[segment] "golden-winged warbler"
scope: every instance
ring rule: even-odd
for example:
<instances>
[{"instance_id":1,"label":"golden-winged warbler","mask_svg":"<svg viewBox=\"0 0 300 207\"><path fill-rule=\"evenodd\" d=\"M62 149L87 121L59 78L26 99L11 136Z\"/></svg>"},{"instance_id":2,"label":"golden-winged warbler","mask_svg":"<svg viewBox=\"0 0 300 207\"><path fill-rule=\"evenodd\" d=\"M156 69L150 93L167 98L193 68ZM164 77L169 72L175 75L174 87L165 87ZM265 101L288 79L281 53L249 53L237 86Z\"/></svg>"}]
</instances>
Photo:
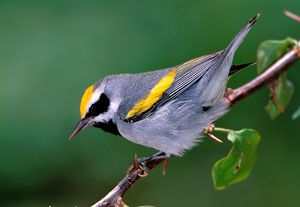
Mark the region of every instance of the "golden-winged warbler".
<instances>
[{"instance_id":1,"label":"golden-winged warbler","mask_svg":"<svg viewBox=\"0 0 300 207\"><path fill-rule=\"evenodd\" d=\"M189 150L195 145L202 135L204 129L228 111L228 105L224 102L223 95L225 90L228 77L233 70L232 63L235 52L257 19L259 15L257 15L251 19L247 23L224 50L211 54L202 56L171 68L136 74L121 74L108 76L87 88L82 97L80 108L80 114L81 118L70 137L71 138L88 126L93 126L123 137L135 143L156 149L169 155L183 155L185 151Z\"/></svg>"}]
</instances>

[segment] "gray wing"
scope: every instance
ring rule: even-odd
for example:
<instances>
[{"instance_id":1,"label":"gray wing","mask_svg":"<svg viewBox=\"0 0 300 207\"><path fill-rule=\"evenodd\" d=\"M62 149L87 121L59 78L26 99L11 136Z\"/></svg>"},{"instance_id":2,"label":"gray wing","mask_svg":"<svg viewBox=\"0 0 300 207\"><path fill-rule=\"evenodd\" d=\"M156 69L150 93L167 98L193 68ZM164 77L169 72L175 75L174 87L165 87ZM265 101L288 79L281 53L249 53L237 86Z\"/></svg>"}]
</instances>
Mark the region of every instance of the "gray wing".
<instances>
[{"instance_id":1,"label":"gray wing","mask_svg":"<svg viewBox=\"0 0 300 207\"><path fill-rule=\"evenodd\" d=\"M170 87L164 93L160 98L151 108L146 111L142 113L129 118L124 120L127 122L135 122L143 119L147 117L160 107L168 102L173 99L174 99L194 84L200 80L211 67L212 65L216 63L216 59L218 59L222 53L222 51L209 55L204 56L194 59L176 67L175 66L176 72L176 76L174 81Z\"/></svg>"},{"instance_id":2,"label":"gray wing","mask_svg":"<svg viewBox=\"0 0 300 207\"><path fill-rule=\"evenodd\" d=\"M198 58L188 62L178 67L176 70L177 75L175 80L171 86L163 95L159 100L160 101L156 102L157 106L160 106L164 104L170 100L175 98L195 83L199 81L215 62L218 57L220 56L221 52L220 52L213 54Z\"/></svg>"},{"instance_id":3,"label":"gray wing","mask_svg":"<svg viewBox=\"0 0 300 207\"><path fill-rule=\"evenodd\" d=\"M183 64L176 68L176 75L175 80L170 87L164 93L157 102L153 104L151 108L144 112L127 119L125 121L131 122L135 122L147 117L152 113L158 108L171 100L175 98L198 81L207 74L206 80L202 82L203 86L211 89L209 90L205 90L201 96L207 97L205 101L207 104L211 104L221 96L226 86L226 80L229 73L230 68L232 64L233 57L235 52L242 42L251 28L254 24L259 16L258 14L247 22L247 23L234 38L224 50L211 55L201 57L190 61Z\"/></svg>"}]
</instances>

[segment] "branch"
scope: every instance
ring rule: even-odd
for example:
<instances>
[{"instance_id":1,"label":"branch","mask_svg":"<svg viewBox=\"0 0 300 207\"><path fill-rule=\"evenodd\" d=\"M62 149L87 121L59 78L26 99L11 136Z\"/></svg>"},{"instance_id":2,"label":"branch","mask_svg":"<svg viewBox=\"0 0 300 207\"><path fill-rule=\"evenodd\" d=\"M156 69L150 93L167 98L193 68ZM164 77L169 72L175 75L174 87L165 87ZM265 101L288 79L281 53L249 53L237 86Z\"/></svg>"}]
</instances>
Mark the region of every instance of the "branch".
<instances>
[{"instance_id":1,"label":"branch","mask_svg":"<svg viewBox=\"0 0 300 207\"><path fill-rule=\"evenodd\" d=\"M225 100L229 105L233 105L233 104L250 95L259 89L271 82L277 79L279 75L286 71L300 56L300 42L297 42L297 47L287 53L276 62L272 65L263 73L251 81L240 87L231 91L228 95L225 96Z\"/></svg>"},{"instance_id":2,"label":"branch","mask_svg":"<svg viewBox=\"0 0 300 207\"><path fill-rule=\"evenodd\" d=\"M288 17L294 20L299 23L300 23L300 16L297 15L289 11L285 11L284 14Z\"/></svg>"},{"instance_id":3,"label":"branch","mask_svg":"<svg viewBox=\"0 0 300 207\"><path fill-rule=\"evenodd\" d=\"M224 101L228 103L231 107L235 103L250 95L259 89L271 82L277 79L279 75L286 71L293 63L300 58L300 43L299 41L294 49L287 53L271 66L263 73L258 76L254 79L242 86L238 88L232 90L224 96ZM122 197L133 184L142 177L147 176L150 171L164 161L167 161L167 159L158 157L156 155L146 158L142 158L146 161L143 162L144 168L138 167L133 168L117 185L114 189L98 202L91 207L106 207L111 206L122 207L127 206L122 202Z\"/></svg>"}]
</instances>

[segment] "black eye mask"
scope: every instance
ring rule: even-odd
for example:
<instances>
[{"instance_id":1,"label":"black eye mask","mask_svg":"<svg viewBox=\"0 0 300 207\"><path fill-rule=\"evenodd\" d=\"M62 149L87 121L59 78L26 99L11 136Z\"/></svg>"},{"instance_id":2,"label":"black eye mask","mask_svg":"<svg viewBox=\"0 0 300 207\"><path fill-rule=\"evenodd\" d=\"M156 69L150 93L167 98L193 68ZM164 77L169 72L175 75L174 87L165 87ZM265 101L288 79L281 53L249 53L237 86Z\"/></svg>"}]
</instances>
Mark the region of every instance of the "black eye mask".
<instances>
[{"instance_id":1,"label":"black eye mask","mask_svg":"<svg viewBox=\"0 0 300 207\"><path fill-rule=\"evenodd\" d=\"M88 112L85 117L85 118L93 116L98 116L99 114L107 112L110 104L110 100L109 99L106 95L107 94L102 93L98 101L91 105L91 106L88 111Z\"/></svg>"}]
</instances>

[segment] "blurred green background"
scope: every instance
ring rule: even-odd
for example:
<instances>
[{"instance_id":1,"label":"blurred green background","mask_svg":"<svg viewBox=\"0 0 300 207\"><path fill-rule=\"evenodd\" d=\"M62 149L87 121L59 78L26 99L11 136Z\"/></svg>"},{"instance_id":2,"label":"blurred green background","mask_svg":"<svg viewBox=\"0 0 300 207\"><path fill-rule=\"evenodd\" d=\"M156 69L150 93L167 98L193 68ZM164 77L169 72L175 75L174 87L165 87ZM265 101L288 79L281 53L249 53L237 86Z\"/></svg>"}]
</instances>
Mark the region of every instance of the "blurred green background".
<instances>
[{"instance_id":1,"label":"blurred green background","mask_svg":"<svg viewBox=\"0 0 300 207\"><path fill-rule=\"evenodd\" d=\"M282 39L288 36L299 38L300 25L284 16L282 10L287 9L300 14L300 0L279 0L275 1L259 0L246 1L234 0L178 0L124 1L102 0L74 1L68 0L28 1L0 0L0 95L1 99L0 142L0 206L86 206L91 205L107 193L123 176L133 158L135 152L142 156L153 154L154 150L133 144L123 139L95 129L88 129L70 142L67 138L79 118L79 104L82 93L87 86L108 74L127 72L140 72L173 66L200 55L223 49L246 21L258 12L263 14L236 55L235 62L242 63L255 59L257 46L265 39ZM166 175L162 176L160 169L156 169L149 177L138 182L125 196L126 203L132 206L149 204L159 206L299 206L300 200L300 157L299 120L291 121L291 114L300 104L300 76L299 63L290 68L289 76L296 88L295 96L285 114L272 122L263 109L269 96L267 90L262 90L233 107L230 113L218 121L217 126L235 129L254 128L262 134L262 140L258 150L258 158L250 177L246 180L223 191L214 190L210 176L212 164L226 154L232 145L228 141L222 145L205 138L201 144L181 158L174 158L170 161ZM256 71L255 66L232 77L230 87L236 87L255 77Z\"/></svg>"}]
</instances>

